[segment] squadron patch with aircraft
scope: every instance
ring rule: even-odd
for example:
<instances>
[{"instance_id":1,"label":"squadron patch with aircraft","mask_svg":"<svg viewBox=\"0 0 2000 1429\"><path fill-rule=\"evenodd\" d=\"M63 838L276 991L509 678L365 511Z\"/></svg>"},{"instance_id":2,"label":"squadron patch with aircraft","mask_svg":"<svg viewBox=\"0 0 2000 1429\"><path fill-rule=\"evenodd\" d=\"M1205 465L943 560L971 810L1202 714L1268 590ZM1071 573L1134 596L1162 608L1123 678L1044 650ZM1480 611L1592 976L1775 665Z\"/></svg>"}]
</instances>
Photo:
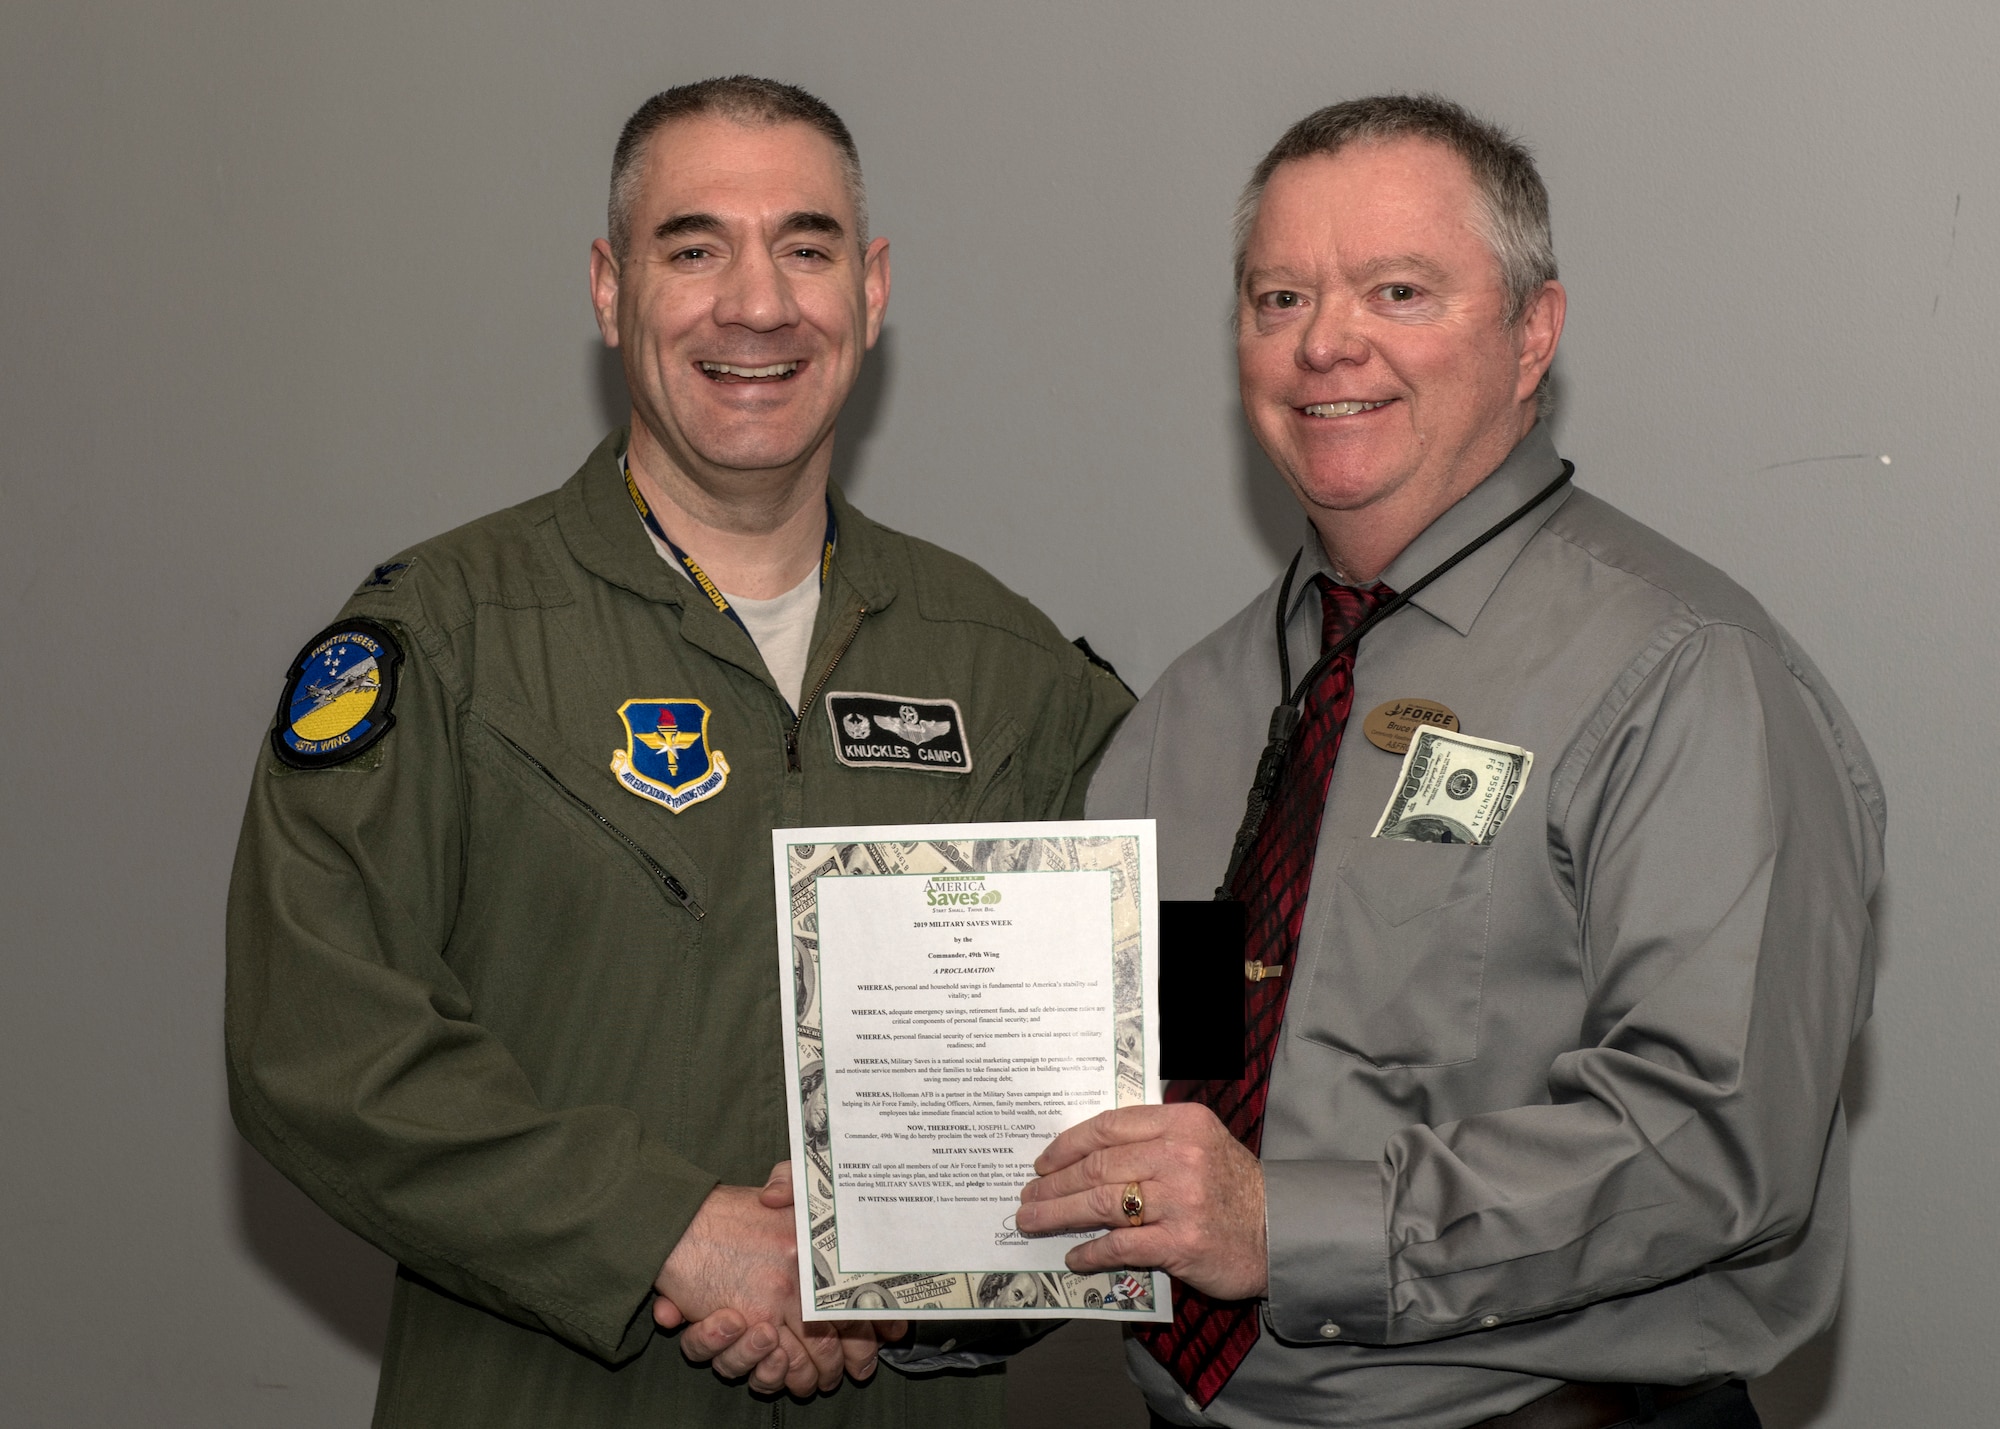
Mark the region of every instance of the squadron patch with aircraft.
<instances>
[{"instance_id":1,"label":"squadron patch with aircraft","mask_svg":"<svg viewBox=\"0 0 2000 1429\"><path fill-rule=\"evenodd\" d=\"M393 727L397 668L404 656L395 638L383 625L357 618L335 623L310 640L289 669L270 740L275 754L283 763L298 769L321 769L345 763L369 749Z\"/></svg>"}]
</instances>

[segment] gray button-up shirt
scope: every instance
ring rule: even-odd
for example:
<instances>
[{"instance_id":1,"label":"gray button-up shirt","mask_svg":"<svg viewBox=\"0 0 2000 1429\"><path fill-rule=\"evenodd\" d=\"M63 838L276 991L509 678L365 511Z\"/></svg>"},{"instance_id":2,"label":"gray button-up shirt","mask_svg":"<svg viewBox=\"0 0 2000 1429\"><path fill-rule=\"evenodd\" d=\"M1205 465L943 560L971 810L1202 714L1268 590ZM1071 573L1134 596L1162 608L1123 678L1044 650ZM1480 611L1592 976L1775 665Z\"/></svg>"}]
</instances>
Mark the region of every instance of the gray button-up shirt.
<instances>
[{"instance_id":1,"label":"gray button-up shirt","mask_svg":"<svg viewBox=\"0 0 2000 1429\"><path fill-rule=\"evenodd\" d=\"M1270 1091L1264 1140L1270 1279L1263 1337L1204 1418L1135 1342L1132 1371L1164 1418L1231 1425L1358 1424L1454 1429L1537 1398L1562 1380L1676 1382L1763 1374L1833 1317L1847 1234L1847 1148L1839 1088L1848 1047L1871 1006L1873 937L1868 901L1880 877L1884 805L1877 776L1843 709L1808 659L1755 601L1723 575L1585 492L1566 487L1366 636L1358 649L1354 712L1332 777ZM1158 819L1162 897L1207 898L1221 877L1278 688L1273 587L1171 667L1126 723L1094 779L1091 815ZM1496 840L1486 847L1371 839L1401 762L1361 736L1366 711L1401 697L1442 701L1468 733L1533 750L1532 776ZM1537 426L1498 470L1419 536L1382 577L1400 590L1529 498L1560 470L1549 436ZM1310 539L1288 625L1295 672L1317 657L1320 605L1304 576L1329 568Z\"/></svg>"}]
</instances>

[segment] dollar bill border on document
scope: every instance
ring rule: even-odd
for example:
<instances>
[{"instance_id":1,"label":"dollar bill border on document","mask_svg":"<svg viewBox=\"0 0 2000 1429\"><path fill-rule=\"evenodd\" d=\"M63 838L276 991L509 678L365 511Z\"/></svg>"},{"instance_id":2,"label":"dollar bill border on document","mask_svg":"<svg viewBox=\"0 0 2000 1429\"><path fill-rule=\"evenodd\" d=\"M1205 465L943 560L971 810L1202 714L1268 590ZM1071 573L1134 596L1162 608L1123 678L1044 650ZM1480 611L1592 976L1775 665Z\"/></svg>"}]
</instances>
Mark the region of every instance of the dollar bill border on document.
<instances>
[{"instance_id":1,"label":"dollar bill border on document","mask_svg":"<svg viewBox=\"0 0 2000 1429\"><path fill-rule=\"evenodd\" d=\"M828 1099L825 1083L817 890L821 879L934 873L1107 871L1111 872L1117 1105L1159 1102L1157 1021L1149 1015L1157 945L1157 904L1149 821L1071 821L1015 824L928 825L774 830L783 1014L791 1035L785 1039L797 1222L806 1320L889 1319L1088 1318L1161 1322L1172 1317L1169 1276L1154 1270L1119 1270L1090 1275L969 1268L888 1274L840 1273Z\"/></svg>"}]
</instances>

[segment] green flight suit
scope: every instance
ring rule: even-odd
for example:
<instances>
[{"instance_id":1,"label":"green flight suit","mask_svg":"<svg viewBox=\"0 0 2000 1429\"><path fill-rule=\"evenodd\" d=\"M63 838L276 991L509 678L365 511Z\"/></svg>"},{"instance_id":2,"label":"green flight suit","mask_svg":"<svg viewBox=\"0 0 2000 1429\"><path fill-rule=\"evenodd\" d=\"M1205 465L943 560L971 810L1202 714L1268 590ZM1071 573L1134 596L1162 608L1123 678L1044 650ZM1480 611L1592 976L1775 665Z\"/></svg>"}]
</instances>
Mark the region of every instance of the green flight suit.
<instances>
[{"instance_id":1,"label":"green flight suit","mask_svg":"<svg viewBox=\"0 0 2000 1429\"><path fill-rule=\"evenodd\" d=\"M560 490L423 543L378 571L342 610L390 629L405 652L388 735L344 765L301 771L264 752L254 779L229 898L226 1042L232 1111L243 1135L337 1219L400 1261L375 1423L389 1427L998 1423L997 1373L879 1374L807 1403L762 1401L687 1362L649 1317L652 1279L714 1184L759 1184L786 1149L770 831L781 826L1079 817L1089 772L1131 697L1028 604L965 560L872 523L834 495L840 541L822 594L797 727L750 638L655 553L623 487L617 431ZM970 773L838 763L822 697L827 690L958 701L972 754ZM630 699L699 699L711 710L706 744L730 769L721 790L677 814L620 786L610 761L629 741L618 708Z\"/></svg>"}]
</instances>

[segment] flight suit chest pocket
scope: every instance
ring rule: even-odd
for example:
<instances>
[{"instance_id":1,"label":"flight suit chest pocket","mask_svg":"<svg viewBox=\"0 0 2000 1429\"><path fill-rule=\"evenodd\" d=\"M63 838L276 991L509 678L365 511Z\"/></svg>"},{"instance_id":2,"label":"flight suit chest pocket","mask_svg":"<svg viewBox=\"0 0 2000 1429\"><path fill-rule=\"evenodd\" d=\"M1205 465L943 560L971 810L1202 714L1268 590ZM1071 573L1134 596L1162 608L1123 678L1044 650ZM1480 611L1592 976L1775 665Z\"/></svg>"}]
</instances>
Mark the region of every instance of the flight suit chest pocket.
<instances>
[{"instance_id":1,"label":"flight suit chest pocket","mask_svg":"<svg viewBox=\"0 0 2000 1429\"><path fill-rule=\"evenodd\" d=\"M1023 734L1018 724L1005 713L973 744L974 762L970 775L952 780L938 804L924 816L927 822L972 821L1007 821L1051 817L1049 813L1026 805L1036 793L1029 787L1021 745Z\"/></svg>"},{"instance_id":2,"label":"flight suit chest pocket","mask_svg":"<svg viewBox=\"0 0 2000 1429\"><path fill-rule=\"evenodd\" d=\"M1326 850L1319 877L1327 879L1326 862L1334 861L1330 884L1311 902L1301 934L1298 985L1288 1017L1295 1034L1387 1068L1440 1066L1468 1061L1477 1056L1481 994L1490 929L1494 866L1491 847L1358 838Z\"/></svg>"}]
</instances>

